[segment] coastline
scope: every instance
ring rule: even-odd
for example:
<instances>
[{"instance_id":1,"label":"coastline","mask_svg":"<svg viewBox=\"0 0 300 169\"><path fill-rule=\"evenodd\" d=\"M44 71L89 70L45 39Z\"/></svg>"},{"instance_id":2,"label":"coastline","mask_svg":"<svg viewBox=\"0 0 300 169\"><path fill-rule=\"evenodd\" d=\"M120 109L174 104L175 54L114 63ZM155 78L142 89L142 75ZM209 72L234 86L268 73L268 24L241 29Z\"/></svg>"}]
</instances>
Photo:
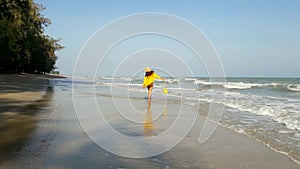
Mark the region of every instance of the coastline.
<instances>
[{"instance_id":1,"label":"coastline","mask_svg":"<svg viewBox=\"0 0 300 169\"><path fill-rule=\"evenodd\" d=\"M198 138L205 119L198 117L192 129L186 137L176 146L170 150L160 155L148 158L137 159L121 157L104 150L92 141L78 123L76 113L72 112L72 103L69 102L68 91L64 93L60 92L55 93L54 101L60 102L65 101L60 108L62 113L59 116L59 127L57 135L57 139L54 139L52 147L48 153L44 168L83 168L87 165L91 168L126 168L130 169L135 168L181 168L204 169L213 168L234 169L255 168L259 169L268 168L283 168L298 169L299 165L295 163L288 157L282 154L273 151L261 143L256 141L249 137L219 126L211 138L203 144L198 144ZM167 106L166 113L160 121L156 119L153 123L141 124L132 124L126 123L126 120L121 117L116 115L116 111L111 97L102 96L98 96L97 100L101 105L101 110L104 110L103 114L108 121L111 122L113 128L117 129L121 133L134 137L147 137L151 134L155 136L163 132L167 124L172 124L178 110L178 104L170 101ZM90 110L89 93L83 93L83 109ZM136 146L123 144L125 145L112 145L126 151L137 151ZM135 99L133 104L142 109L147 107L147 101ZM118 102L120 107L124 108L123 110L131 112L131 109L126 109L126 102ZM95 119L95 117L87 111L85 116ZM153 108L160 103L153 98ZM195 111L188 108L182 111L184 115L187 111ZM157 114L156 109L152 109L153 117ZM89 124L93 124L92 119ZM63 122L68 120L68 124ZM142 118L148 119L148 116ZM97 129L101 130L101 128L94 128Z\"/></svg>"},{"instance_id":2,"label":"coastline","mask_svg":"<svg viewBox=\"0 0 300 169\"><path fill-rule=\"evenodd\" d=\"M214 168L233 169L256 168L284 168L296 169L300 166L295 163L287 156L273 151L265 145L245 135L240 134L226 128L219 126L211 138L203 144L198 144L198 138L205 119L201 117L198 117L193 128L187 136L176 146L169 151L160 155L143 159L133 159L121 157L104 150L93 142L86 134L80 125L77 118L73 105L70 83L61 81L50 84L48 78L41 75L33 75L23 74L19 75L0 76L1 89L2 89L6 88L6 92L1 90L0 99L1 103L5 103L7 107L5 111L14 116L3 116L18 121L12 118L20 115L22 123L14 127L24 127L21 131L25 134L16 140L23 139L24 144L18 144L11 141L12 155L2 163L0 162L0 168L63 168L151 168L199 168L203 169ZM116 111L113 106L111 97L97 95L98 103L102 103L101 108L105 110L106 116L113 124L116 129L120 129L119 132L134 136L144 137L146 133L156 135L162 132L168 124L172 124L179 106L176 102L171 102L167 103L167 111L165 112L163 121L153 121L153 128L151 124L143 125L132 125L127 123L119 117L115 116ZM142 99L135 99L133 104L142 109L147 108L147 101ZM87 100L91 95L82 91L83 100ZM1 118L4 109L4 105L0 104ZM120 106L126 108L126 104L120 101ZM157 100L153 99L153 105L160 103ZM85 104L85 110L90 110L89 106ZM195 110L187 108L186 112ZM207 111L204 107L199 111ZM33 113L27 112L23 113L26 109ZM154 115L156 114L155 109L152 109ZM13 107L20 105L17 109ZM7 154L0 153L2 156Z\"/></svg>"}]
</instances>

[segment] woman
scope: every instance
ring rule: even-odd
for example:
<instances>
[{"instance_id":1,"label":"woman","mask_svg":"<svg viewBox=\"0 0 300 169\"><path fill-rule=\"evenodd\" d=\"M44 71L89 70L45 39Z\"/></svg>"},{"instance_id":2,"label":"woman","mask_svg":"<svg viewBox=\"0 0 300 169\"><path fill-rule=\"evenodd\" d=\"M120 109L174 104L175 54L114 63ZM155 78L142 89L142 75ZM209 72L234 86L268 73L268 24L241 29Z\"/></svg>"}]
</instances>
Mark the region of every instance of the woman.
<instances>
[{"instance_id":1,"label":"woman","mask_svg":"<svg viewBox=\"0 0 300 169\"><path fill-rule=\"evenodd\" d=\"M162 78L158 75L152 70L148 67L147 67L143 70L145 71L145 75L143 84L143 88L146 88L147 86L148 92L148 103L152 102L151 101L151 97L153 86L153 82L154 84L155 79L165 80L166 79Z\"/></svg>"}]
</instances>

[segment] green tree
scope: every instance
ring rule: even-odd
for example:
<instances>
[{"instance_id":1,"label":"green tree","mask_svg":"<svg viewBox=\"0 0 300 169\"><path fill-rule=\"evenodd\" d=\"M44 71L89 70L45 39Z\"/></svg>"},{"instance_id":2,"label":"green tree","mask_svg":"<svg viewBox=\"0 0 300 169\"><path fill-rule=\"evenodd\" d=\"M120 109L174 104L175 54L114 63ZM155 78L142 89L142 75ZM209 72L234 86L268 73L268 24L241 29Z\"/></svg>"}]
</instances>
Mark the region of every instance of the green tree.
<instances>
[{"instance_id":1,"label":"green tree","mask_svg":"<svg viewBox=\"0 0 300 169\"><path fill-rule=\"evenodd\" d=\"M48 36L44 33L45 28L51 23L49 19L44 17L41 13L45 8L40 4L33 3L33 0L0 0L0 72L18 72L41 73L49 72L55 68L55 63L57 59L55 52L63 48L59 43L59 41Z\"/></svg>"}]
</instances>

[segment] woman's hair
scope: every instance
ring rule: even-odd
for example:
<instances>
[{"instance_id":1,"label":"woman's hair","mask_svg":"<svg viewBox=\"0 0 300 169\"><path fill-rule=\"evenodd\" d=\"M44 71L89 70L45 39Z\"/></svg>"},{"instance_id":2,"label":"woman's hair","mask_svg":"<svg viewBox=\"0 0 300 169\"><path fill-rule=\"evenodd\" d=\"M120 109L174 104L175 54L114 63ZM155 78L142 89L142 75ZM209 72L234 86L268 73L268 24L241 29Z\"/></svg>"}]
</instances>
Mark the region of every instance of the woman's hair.
<instances>
[{"instance_id":1,"label":"woman's hair","mask_svg":"<svg viewBox=\"0 0 300 169\"><path fill-rule=\"evenodd\" d=\"M150 72L147 72L146 71L145 76L151 76L154 72L152 69Z\"/></svg>"}]
</instances>

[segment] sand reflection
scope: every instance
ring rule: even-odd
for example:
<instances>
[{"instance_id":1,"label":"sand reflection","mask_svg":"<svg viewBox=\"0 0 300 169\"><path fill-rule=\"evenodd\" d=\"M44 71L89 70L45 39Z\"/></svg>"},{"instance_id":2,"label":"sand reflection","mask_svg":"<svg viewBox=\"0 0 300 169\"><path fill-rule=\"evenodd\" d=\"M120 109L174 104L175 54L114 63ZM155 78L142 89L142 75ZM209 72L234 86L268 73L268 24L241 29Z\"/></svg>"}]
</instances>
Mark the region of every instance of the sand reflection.
<instances>
[{"instance_id":1,"label":"sand reflection","mask_svg":"<svg viewBox=\"0 0 300 169\"><path fill-rule=\"evenodd\" d=\"M147 111L146 116L145 114L144 127L144 133L146 137L150 137L154 135L154 130L155 128L153 120L153 112L152 114L151 104L148 104ZM167 111L166 107L164 107L162 113L162 117L164 120L167 116Z\"/></svg>"},{"instance_id":2,"label":"sand reflection","mask_svg":"<svg viewBox=\"0 0 300 169\"><path fill-rule=\"evenodd\" d=\"M153 119L152 115L151 104L148 104L147 113L145 117L144 128L144 133L146 137L149 137L153 135L154 126L153 123Z\"/></svg>"}]
</instances>

